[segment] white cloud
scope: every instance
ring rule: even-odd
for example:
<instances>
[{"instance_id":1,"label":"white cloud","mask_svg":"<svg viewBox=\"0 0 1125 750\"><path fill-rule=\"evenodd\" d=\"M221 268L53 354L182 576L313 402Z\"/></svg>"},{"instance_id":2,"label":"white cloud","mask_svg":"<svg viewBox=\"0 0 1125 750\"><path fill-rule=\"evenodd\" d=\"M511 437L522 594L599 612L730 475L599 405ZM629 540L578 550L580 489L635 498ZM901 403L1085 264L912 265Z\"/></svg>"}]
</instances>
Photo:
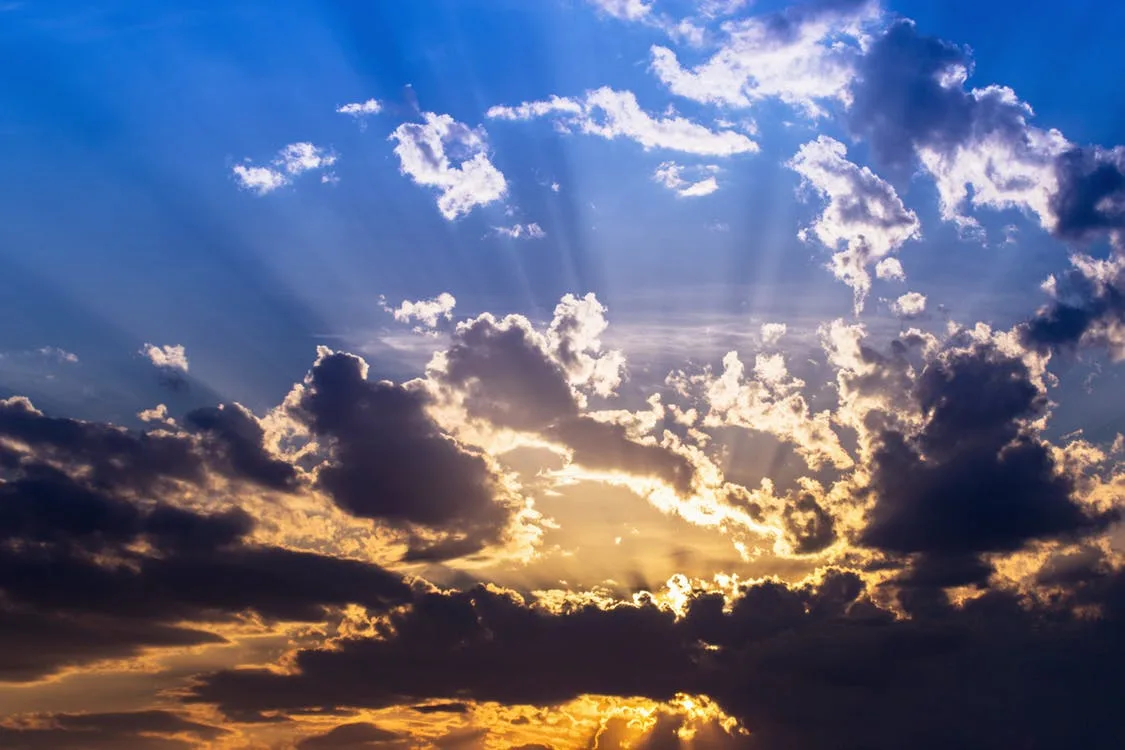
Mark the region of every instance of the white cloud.
<instances>
[{"instance_id":1,"label":"white cloud","mask_svg":"<svg viewBox=\"0 0 1125 750\"><path fill-rule=\"evenodd\" d=\"M189 365L184 345L171 345L157 346L146 342L139 352L153 363L156 367L187 372Z\"/></svg>"},{"instance_id":2,"label":"white cloud","mask_svg":"<svg viewBox=\"0 0 1125 750\"><path fill-rule=\"evenodd\" d=\"M382 111L382 106L380 102L373 98L360 102L356 102L345 104L337 108L336 112L340 114L344 114L361 120L371 115L377 114Z\"/></svg>"},{"instance_id":3,"label":"white cloud","mask_svg":"<svg viewBox=\"0 0 1125 750\"><path fill-rule=\"evenodd\" d=\"M621 137L636 141L646 149L666 149L701 155L720 156L756 152L759 146L744 134L727 129L713 130L680 116L654 117L640 108L634 93L603 87L586 93L581 100L555 96L543 101L526 102L516 106L493 106L486 114L491 119L524 120L536 117L556 116L559 127L568 133L572 129L609 139Z\"/></svg>"},{"instance_id":4,"label":"white cloud","mask_svg":"<svg viewBox=\"0 0 1125 750\"><path fill-rule=\"evenodd\" d=\"M586 0L591 4L610 16L624 20L636 21L647 17L652 11L652 4L639 0Z\"/></svg>"},{"instance_id":5,"label":"white cloud","mask_svg":"<svg viewBox=\"0 0 1125 750\"><path fill-rule=\"evenodd\" d=\"M892 311L897 315L904 318L910 318L915 317L923 313L925 309L927 300L926 296L917 292L909 292L896 299L891 306Z\"/></svg>"},{"instance_id":6,"label":"white cloud","mask_svg":"<svg viewBox=\"0 0 1125 750\"><path fill-rule=\"evenodd\" d=\"M73 364L78 363L79 359L77 355L57 347L49 347L43 347L37 350L39 354L50 359L54 359L63 363Z\"/></svg>"},{"instance_id":7,"label":"white cloud","mask_svg":"<svg viewBox=\"0 0 1125 750\"><path fill-rule=\"evenodd\" d=\"M763 345L768 346L776 345L787 332L787 326L783 323L766 323L761 325L761 335Z\"/></svg>"},{"instance_id":8,"label":"white cloud","mask_svg":"<svg viewBox=\"0 0 1125 750\"><path fill-rule=\"evenodd\" d=\"M289 174L295 176L308 171L326 168L336 163L338 157L331 150L316 146L308 142L299 142L285 146L279 153L274 163L285 170Z\"/></svg>"},{"instance_id":9,"label":"white cloud","mask_svg":"<svg viewBox=\"0 0 1125 750\"><path fill-rule=\"evenodd\" d=\"M152 408L143 410L137 413L137 417L142 421L148 423L155 422L174 425L175 421L169 415L166 404L161 403Z\"/></svg>"},{"instance_id":10,"label":"white cloud","mask_svg":"<svg viewBox=\"0 0 1125 750\"><path fill-rule=\"evenodd\" d=\"M888 257L879 261L875 266L876 276L880 279L889 280L906 281L905 272L901 263L896 257Z\"/></svg>"},{"instance_id":11,"label":"white cloud","mask_svg":"<svg viewBox=\"0 0 1125 750\"><path fill-rule=\"evenodd\" d=\"M706 165L695 167L685 167L671 161L661 163L654 172L653 179L683 197L698 197L710 194L718 190L718 184L714 174L719 168L713 165ZM686 179L683 174L688 171L696 173L710 173L709 176L694 180Z\"/></svg>"},{"instance_id":12,"label":"white cloud","mask_svg":"<svg viewBox=\"0 0 1125 750\"><path fill-rule=\"evenodd\" d=\"M472 211L475 207L486 205L503 197L507 192L507 185L504 175L489 161L486 134L483 128L472 129L447 114L423 113L424 123L407 123L400 125L389 138L398 142L394 150L400 161L400 171L420 185L438 188L440 192L437 202L440 213L448 220L453 220Z\"/></svg>"},{"instance_id":13,"label":"white cloud","mask_svg":"<svg viewBox=\"0 0 1125 750\"><path fill-rule=\"evenodd\" d=\"M432 299L414 301L405 300L396 308L392 308L384 304L384 310L391 313L396 321L403 323L408 323L416 321L426 328L435 328L440 318L452 320L452 312L456 304L456 298L448 292L443 292Z\"/></svg>"},{"instance_id":14,"label":"white cloud","mask_svg":"<svg viewBox=\"0 0 1125 750\"><path fill-rule=\"evenodd\" d=\"M546 232L542 229L538 223L533 222L528 224L515 224L509 227L497 226L493 228L498 235L514 239L541 239L546 237Z\"/></svg>"},{"instance_id":15,"label":"white cloud","mask_svg":"<svg viewBox=\"0 0 1125 750\"><path fill-rule=\"evenodd\" d=\"M272 161L272 166L256 166L249 163L234 165L232 171L240 187L263 195L291 183L292 178L309 171L328 168L337 162L338 156L330 150L307 142L297 142L283 147Z\"/></svg>"},{"instance_id":16,"label":"white cloud","mask_svg":"<svg viewBox=\"0 0 1125 750\"><path fill-rule=\"evenodd\" d=\"M701 102L744 107L766 98L777 98L812 115L824 114L820 101L837 100L847 103L847 88L854 75L854 60L865 37L864 28L880 16L877 4L873 2L849 9L794 10L724 23L725 39L717 52L707 61L693 68L684 68L673 51L663 46L652 46L652 70L673 94ZM710 3L713 12L720 10L735 3Z\"/></svg>"},{"instance_id":17,"label":"white cloud","mask_svg":"<svg viewBox=\"0 0 1125 750\"><path fill-rule=\"evenodd\" d=\"M749 5L750 0L700 0L699 5L699 12L704 16L710 18L715 18L734 14Z\"/></svg>"},{"instance_id":18,"label":"white cloud","mask_svg":"<svg viewBox=\"0 0 1125 750\"><path fill-rule=\"evenodd\" d=\"M560 192L561 188L560 184L557 182L552 182L549 187L552 191L556 193Z\"/></svg>"},{"instance_id":19,"label":"white cloud","mask_svg":"<svg viewBox=\"0 0 1125 750\"><path fill-rule=\"evenodd\" d=\"M867 266L878 262L899 249L907 240L920 237L920 225L916 214L906 208L892 186L877 176L867 167L861 167L846 159L846 147L841 143L825 135L800 147L788 166L802 176L805 185L827 200L826 206L811 228L819 241L834 251L830 268L837 277L853 288L857 313L862 309L871 281Z\"/></svg>"},{"instance_id":20,"label":"white cloud","mask_svg":"<svg viewBox=\"0 0 1125 750\"><path fill-rule=\"evenodd\" d=\"M253 191L260 195L264 195L276 189L289 184L288 178L282 173L269 167L264 167L238 164L233 167L232 171L241 188Z\"/></svg>"}]
</instances>

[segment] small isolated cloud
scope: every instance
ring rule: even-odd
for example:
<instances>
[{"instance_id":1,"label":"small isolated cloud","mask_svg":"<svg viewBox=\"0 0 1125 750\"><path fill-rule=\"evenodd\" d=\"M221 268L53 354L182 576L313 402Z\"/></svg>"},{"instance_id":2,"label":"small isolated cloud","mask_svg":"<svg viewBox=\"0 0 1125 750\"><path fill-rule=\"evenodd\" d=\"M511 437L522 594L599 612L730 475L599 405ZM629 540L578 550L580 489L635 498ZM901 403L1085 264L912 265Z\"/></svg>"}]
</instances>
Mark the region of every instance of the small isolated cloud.
<instances>
[{"instance_id":1,"label":"small isolated cloud","mask_svg":"<svg viewBox=\"0 0 1125 750\"><path fill-rule=\"evenodd\" d=\"M909 292L895 299L891 306L892 311L897 315L904 318L911 318L916 317L924 312L927 300L926 296L917 292Z\"/></svg>"},{"instance_id":2,"label":"small isolated cloud","mask_svg":"<svg viewBox=\"0 0 1125 750\"><path fill-rule=\"evenodd\" d=\"M376 114L382 111L382 106L380 102L373 98L360 102L356 102L345 104L337 108L336 112L340 114L348 115L360 120L368 116Z\"/></svg>"},{"instance_id":3,"label":"small isolated cloud","mask_svg":"<svg viewBox=\"0 0 1125 750\"><path fill-rule=\"evenodd\" d=\"M897 258L889 257L878 262L875 267L876 275L879 279L886 280L890 280L905 281L905 273L901 263Z\"/></svg>"},{"instance_id":4,"label":"small isolated cloud","mask_svg":"<svg viewBox=\"0 0 1125 750\"><path fill-rule=\"evenodd\" d=\"M558 182L552 182L549 187L552 191L556 193L560 192L561 187Z\"/></svg>"},{"instance_id":5,"label":"small isolated cloud","mask_svg":"<svg viewBox=\"0 0 1125 750\"><path fill-rule=\"evenodd\" d=\"M672 161L667 161L661 163L654 172L653 179L681 197L699 197L711 194L719 188L715 175L719 168L714 165L704 165L692 167L685 167ZM698 179L687 178L684 174L694 174ZM709 174L701 178L700 174Z\"/></svg>"},{"instance_id":6,"label":"small isolated cloud","mask_svg":"<svg viewBox=\"0 0 1125 750\"><path fill-rule=\"evenodd\" d=\"M787 326L783 323L766 323L761 326L761 335L763 345L768 346L776 345L787 332Z\"/></svg>"},{"instance_id":7,"label":"small isolated cloud","mask_svg":"<svg viewBox=\"0 0 1125 750\"><path fill-rule=\"evenodd\" d=\"M77 355L57 347L48 347L39 348L36 352L46 358L58 361L58 362L72 364L78 363L79 359Z\"/></svg>"},{"instance_id":8,"label":"small isolated cloud","mask_svg":"<svg viewBox=\"0 0 1125 750\"><path fill-rule=\"evenodd\" d=\"M802 177L804 185L828 201L823 211L810 228L821 243L834 250L830 267L836 277L854 289L856 313L861 312L871 281L867 266L882 260L899 249L907 240L920 238L920 223L915 213L907 209L893 187L866 167L858 166L846 158L846 146L835 139L821 136L800 148L787 165ZM808 235L802 230L802 239Z\"/></svg>"},{"instance_id":9,"label":"small isolated cloud","mask_svg":"<svg viewBox=\"0 0 1125 750\"><path fill-rule=\"evenodd\" d=\"M158 346L146 342L139 352L151 361L153 365L159 368L187 373L189 367L184 345L172 345Z\"/></svg>"},{"instance_id":10,"label":"small isolated cloud","mask_svg":"<svg viewBox=\"0 0 1125 750\"><path fill-rule=\"evenodd\" d=\"M404 123L388 137L398 143L393 150L400 160L400 171L419 185L439 188L438 207L444 219L453 220L472 211L475 207L486 205L503 197L508 191L504 175L489 161L486 131L482 128L470 128L447 114L423 113L424 123Z\"/></svg>"},{"instance_id":11,"label":"small isolated cloud","mask_svg":"<svg viewBox=\"0 0 1125 750\"><path fill-rule=\"evenodd\" d=\"M404 300L396 309L384 304L384 310L392 314L395 320L401 323L417 322L427 328L435 328L440 318L448 320L452 319L452 312L456 303L455 297L447 292L443 292L433 298L415 301Z\"/></svg>"},{"instance_id":12,"label":"small isolated cloud","mask_svg":"<svg viewBox=\"0 0 1125 750\"><path fill-rule=\"evenodd\" d=\"M608 15L622 20L637 21L648 17L652 11L652 4L639 0L588 0L589 3Z\"/></svg>"},{"instance_id":13,"label":"small isolated cloud","mask_svg":"<svg viewBox=\"0 0 1125 750\"><path fill-rule=\"evenodd\" d=\"M253 191L259 195L265 195L279 188L290 184L293 178L312 170L326 169L336 163L338 156L329 149L317 146L308 142L298 142L283 147L271 162L271 166L259 166L248 163L233 165L232 170L236 181L242 189Z\"/></svg>"},{"instance_id":14,"label":"small isolated cloud","mask_svg":"<svg viewBox=\"0 0 1125 750\"><path fill-rule=\"evenodd\" d=\"M581 99L553 96L546 100L527 102L514 106L494 106L486 112L489 119L522 120L548 116L555 117L558 127L565 132L578 131L612 140L620 137L636 141L646 150L662 149L707 156L728 156L740 153L753 153L759 150L758 144L744 134L730 129L713 130L701 124L673 114L662 117L651 115L643 110L632 92L603 87L589 92Z\"/></svg>"},{"instance_id":15,"label":"small isolated cloud","mask_svg":"<svg viewBox=\"0 0 1125 750\"><path fill-rule=\"evenodd\" d=\"M170 416L166 405L161 402L154 407L137 412L137 416L142 422L151 423L162 423L174 426L175 422Z\"/></svg>"},{"instance_id":16,"label":"small isolated cloud","mask_svg":"<svg viewBox=\"0 0 1125 750\"><path fill-rule=\"evenodd\" d=\"M499 226L493 227L496 234L513 239L541 239L546 237L546 232L542 229L538 223L533 222L526 224L515 224L509 227Z\"/></svg>"}]
</instances>

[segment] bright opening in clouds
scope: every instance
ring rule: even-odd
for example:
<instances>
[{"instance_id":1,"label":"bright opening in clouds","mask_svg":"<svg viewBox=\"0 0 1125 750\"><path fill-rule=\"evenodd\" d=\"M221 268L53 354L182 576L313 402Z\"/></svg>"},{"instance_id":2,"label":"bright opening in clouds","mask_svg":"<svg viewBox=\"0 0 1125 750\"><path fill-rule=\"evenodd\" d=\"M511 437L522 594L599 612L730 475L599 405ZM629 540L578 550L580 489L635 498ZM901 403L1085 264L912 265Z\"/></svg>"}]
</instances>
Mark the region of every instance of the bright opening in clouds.
<instances>
[{"instance_id":1,"label":"bright opening in clouds","mask_svg":"<svg viewBox=\"0 0 1125 750\"><path fill-rule=\"evenodd\" d=\"M833 750L1111 748L1125 747L1125 387L1125 58L1119 53L1125 6L1091 0L1048 4L954 0L593 0L244 3L0 3L0 272L0 748L268 750L352 748Z\"/></svg>"}]
</instances>

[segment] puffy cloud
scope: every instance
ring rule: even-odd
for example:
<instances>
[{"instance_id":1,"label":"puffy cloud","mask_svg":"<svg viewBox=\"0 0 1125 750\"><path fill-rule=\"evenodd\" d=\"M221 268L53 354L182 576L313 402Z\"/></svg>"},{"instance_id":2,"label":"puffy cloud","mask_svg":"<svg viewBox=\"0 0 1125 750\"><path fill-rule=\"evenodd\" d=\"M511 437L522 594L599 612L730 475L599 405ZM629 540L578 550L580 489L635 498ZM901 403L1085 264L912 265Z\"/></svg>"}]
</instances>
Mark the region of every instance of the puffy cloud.
<instances>
[{"instance_id":1,"label":"puffy cloud","mask_svg":"<svg viewBox=\"0 0 1125 750\"><path fill-rule=\"evenodd\" d=\"M661 163L654 172L653 179L681 197L699 197L708 195L718 190L718 184L714 174L719 169L713 165L703 165L695 167L685 167L671 161ZM709 174L709 176L696 179L688 179L683 176L686 171L698 173Z\"/></svg>"},{"instance_id":2,"label":"puffy cloud","mask_svg":"<svg viewBox=\"0 0 1125 750\"><path fill-rule=\"evenodd\" d=\"M640 20L652 14L652 5L641 0L587 0L593 5L603 12L615 18L632 21Z\"/></svg>"},{"instance_id":3,"label":"puffy cloud","mask_svg":"<svg viewBox=\"0 0 1125 750\"><path fill-rule=\"evenodd\" d=\"M979 557L987 553L1016 551L1036 539L1079 538L1101 530L1117 516L1113 511L1102 513L1085 507L1075 498L1073 480L1057 466L1050 448L1037 436L1033 423L1046 409L1046 401L1026 363L987 342L948 349L929 363L919 375L913 391L924 420L918 432L909 435L893 429L883 432L873 458L871 487L876 498L860 542L889 552L916 556L912 582L946 586L983 581L990 569Z\"/></svg>"},{"instance_id":4,"label":"puffy cloud","mask_svg":"<svg viewBox=\"0 0 1125 750\"><path fill-rule=\"evenodd\" d=\"M542 229L538 223L533 222L526 224L515 224L509 227L499 226L493 228L498 235L513 239L541 239L546 237L546 232Z\"/></svg>"},{"instance_id":5,"label":"puffy cloud","mask_svg":"<svg viewBox=\"0 0 1125 750\"><path fill-rule=\"evenodd\" d=\"M396 141L394 151L400 161L400 170L417 184L438 189L438 208L444 218L451 221L477 208L499 200L507 194L507 183L504 176L489 160L486 132L481 128L474 129L456 121L448 114L422 113L424 123L403 123L391 134L390 139Z\"/></svg>"},{"instance_id":6,"label":"puffy cloud","mask_svg":"<svg viewBox=\"0 0 1125 750\"><path fill-rule=\"evenodd\" d=\"M299 750L346 750L352 748L386 747L388 743L404 739L403 735L380 727L370 722L353 722L339 725L326 732L299 740L296 746Z\"/></svg>"},{"instance_id":7,"label":"puffy cloud","mask_svg":"<svg viewBox=\"0 0 1125 750\"><path fill-rule=\"evenodd\" d=\"M688 375L681 372L672 375L672 381L688 391L696 391L708 410L702 424L710 427L735 426L771 435L778 440L792 445L813 469L825 462L841 469L850 467L853 462L832 427L830 411L813 412L802 393L806 382L789 374L783 354L757 355L752 373L748 374L737 353L732 350L723 357L721 374L716 375L708 368L698 374Z\"/></svg>"},{"instance_id":8,"label":"puffy cloud","mask_svg":"<svg viewBox=\"0 0 1125 750\"><path fill-rule=\"evenodd\" d=\"M1072 348L1079 345L1105 347L1115 361L1125 358L1125 257L1116 255L1106 260L1099 260L1080 254L1071 258L1073 269L1059 278L1052 276L1044 286L1054 297L1052 302L1037 312L1024 328L1024 338L1031 345L1043 350Z\"/></svg>"},{"instance_id":9,"label":"puffy cloud","mask_svg":"<svg viewBox=\"0 0 1125 750\"><path fill-rule=\"evenodd\" d=\"M814 116L823 114L822 102L829 100L847 101L848 86L854 74L854 64L861 51L861 42L866 38L865 27L881 16L876 2L814 2L781 12L726 22L723 26L725 36L717 52L707 61L693 68L685 68L672 50L662 46L652 47L652 71L673 93L696 101L738 107L747 107L766 98L776 98Z\"/></svg>"},{"instance_id":10,"label":"puffy cloud","mask_svg":"<svg viewBox=\"0 0 1125 750\"><path fill-rule=\"evenodd\" d=\"M916 214L906 208L892 186L877 176L867 167L861 167L846 159L846 146L832 138L821 136L800 148L788 165L802 177L802 182L828 201L823 211L811 227L818 240L835 251L830 268L837 277L854 289L856 313L862 310L871 282L868 266L885 260L908 240L920 238L920 225Z\"/></svg>"},{"instance_id":11,"label":"puffy cloud","mask_svg":"<svg viewBox=\"0 0 1125 750\"><path fill-rule=\"evenodd\" d=\"M905 281L905 272L900 261L894 257L887 257L876 263L875 268L877 278L884 280L888 280Z\"/></svg>"},{"instance_id":12,"label":"puffy cloud","mask_svg":"<svg viewBox=\"0 0 1125 750\"><path fill-rule=\"evenodd\" d=\"M238 164L232 167L232 171L240 187L264 195L281 187L291 184L292 178L309 171L326 169L336 163L338 156L330 150L307 142L298 142L283 147L272 161L272 166L257 166L250 164Z\"/></svg>"},{"instance_id":13,"label":"puffy cloud","mask_svg":"<svg viewBox=\"0 0 1125 750\"><path fill-rule=\"evenodd\" d=\"M433 298L415 301L405 300L396 308L392 308L384 304L384 309L392 313L395 320L402 323L408 323L416 321L427 328L436 328L440 319L451 320L456 301L455 297L447 292L443 292Z\"/></svg>"},{"instance_id":14,"label":"puffy cloud","mask_svg":"<svg viewBox=\"0 0 1125 750\"><path fill-rule=\"evenodd\" d=\"M189 366L184 345L169 345L159 346L149 343L145 343L140 352L157 367L184 372L188 372Z\"/></svg>"},{"instance_id":15,"label":"puffy cloud","mask_svg":"<svg viewBox=\"0 0 1125 750\"><path fill-rule=\"evenodd\" d=\"M634 93L604 87L588 92L581 100L554 96L547 100L523 103L516 106L493 106L486 115L491 119L523 120L547 116L555 117L560 128L569 133L571 129L609 139L624 138L634 140L646 149L665 149L700 155L721 156L757 152L759 146L745 134L729 129L713 130L680 116L655 117L642 110Z\"/></svg>"},{"instance_id":16,"label":"puffy cloud","mask_svg":"<svg viewBox=\"0 0 1125 750\"><path fill-rule=\"evenodd\" d=\"M886 163L909 166L917 159L936 181L944 217L974 231L980 226L966 211L968 205L993 209L1020 208L1037 216L1042 226L1064 239L1087 240L1106 235L1117 241L1125 224L1125 150L1075 147L1057 130L1044 130L1031 125L1032 109L1007 87L964 88L973 66L969 51L945 41L920 35L911 21L894 22L863 59L853 92L850 120L853 130L869 139L877 156Z\"/></svg>"},{"instance_id":17,"label":"puffy cloud","mask_svg":"<svg viewBox=\"0 0 1125 750\"><path fill-rule=\"evenodd\" d=\"M377 114L382 111L382 104L374 98L361 102L356 102L344 104L336 109L336 113L348 115L361 120L366 117L372 115Z\"/></svg>"},{"instance_id":18,"label":"puffy cloud","mask_svg":"<svg viewBox=\"0 0 1125 750\"><path fill-rule=\"evenodd\" d=\"M925 310L927 299L925 295L917 292L909 292L900 296L892 303L891 308L894 313L900 317L905 318L909 318L916 317L922 314Z\"/></svg>"},{"instance_id":19,"label":"puffy cloud","mask_svg":"<svg viewBox=\"0 0 1125 750\"><path fill-rule=\"evenodd\" d=\"M408 557L422 559L461 556L501 541L514 510L515 500L500 474L484 456L466 448L439 427L426 412L426 395L385 381L367 381L367 364L358 357L321 348L315 365L290 398L292 415L323 441L327 459L316 469L317 484L342 508L355 515L379 520L416 534Z\"/></svg>"},{"instance_id":20,"label":"puffy cloud","mask_svg":"<svg viewBox=\"0 0 1125 750\"><path fill-rule=\"evenodd\" d=\"M787 326L783 323L763 323L760 329L763 346L774 346L784 337L787 331Z\"/></svg>"}]
</instances>

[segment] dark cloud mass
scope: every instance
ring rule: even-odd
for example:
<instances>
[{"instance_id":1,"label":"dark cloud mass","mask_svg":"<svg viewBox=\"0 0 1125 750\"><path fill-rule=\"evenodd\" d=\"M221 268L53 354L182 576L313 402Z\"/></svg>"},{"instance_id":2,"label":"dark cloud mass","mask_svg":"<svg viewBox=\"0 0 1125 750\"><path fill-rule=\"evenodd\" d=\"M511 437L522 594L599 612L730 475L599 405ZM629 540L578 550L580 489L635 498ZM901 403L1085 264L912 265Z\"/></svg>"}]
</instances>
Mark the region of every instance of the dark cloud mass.
<instances>
[{"instance_id":1,"label":"dark cloud mass","mask_svg":"<svg viewBox=\"0 0 1125 750\"><path fill-rule=\"evenodd\" d=\"M874 459L872 488L876 499L868 526L861 535L862 543L890 552L954 557L1015 550L1031 540L1081 535L1104 527L1113 517L1097 515L1077 504L1070 481L1056 466L1049 447L1030 431L1026 422L1042 414L1046 402L1031 381L1027 366L1019 359L1002 354L988 344L965 351L953 351L929 364L918 379L915 395L927 422L913 439L893 430L884 433Z\"/></svg>"},{"instance_id":2,"label":"dark cloud mass","mask_svg":"<svg viewBox=\"0 0 1125 750\"><path fill-rule=\"evenodd\" d=\"M318 482L342 508L356 515L381 520L408 528L426 527L452 536L433 546L431 551L444 551L453 556L471 553L500 538L512 510L503 497L499 478L482 456L467 449L446 433L427 415L425 394L386 382L368 382L364 361L346 353L323 354L309 374L296 411L317 437L327 440L332 459L319 469ZM424 550L415 550L415 555L427 555Z\"/></svg>"},{"instance_id":3,"label":"dark cloud mass","mask_svg":"<svg viewBox=\"0 0 1125 750\"><path fill-rule=\"evenodd\" d=\"M172 712L160 710L120 713L56 714L37 717L35 723L13 724L0 723L0 745L11 750L94 750L101 748L127 748L141 750L186 750L218 739L230 733L226 729L186 719Z\"/></svg>"}]
</instances>

